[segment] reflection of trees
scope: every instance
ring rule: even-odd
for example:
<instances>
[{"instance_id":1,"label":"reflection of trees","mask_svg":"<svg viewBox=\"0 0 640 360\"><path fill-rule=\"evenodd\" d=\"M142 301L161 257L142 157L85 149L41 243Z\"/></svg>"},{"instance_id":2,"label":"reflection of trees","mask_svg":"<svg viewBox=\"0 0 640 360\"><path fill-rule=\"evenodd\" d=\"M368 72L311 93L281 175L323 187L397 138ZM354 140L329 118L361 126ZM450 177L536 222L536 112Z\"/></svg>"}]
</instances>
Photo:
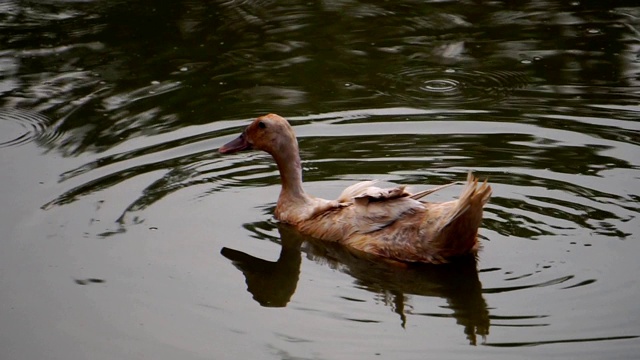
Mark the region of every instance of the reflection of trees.
<instances>
[{"instance_id":1,"label":"reflection of trees","mask_svg":"<svg viewBox=\"0 0 640 360\"><path fill-rule=\"evenodd\" d=\"M452 317L462 326L471 344L477 344L477 334L484 338L488 334L489 324L489 314L486 303L482 295L482 286L479 280L475 257L471 256L458 259L450 264L436 265L419 265L403 266L387 263L379 259L360 253L356 254L341 246L304 237L286 225L278 225L280 239L271 239L281 243L282 247L278 260L274 262L264 260L233 249L223 248L221 252L224 256L233 261L234 265L245 274L247 289L262 306L285 307L295 292L300 272L301 258L300 248L313 261L326 264L352 276L358 286L379 295L400 317L403 328L407 320L407 314L438 317ZM452 315L433 313L414 313L404 307L409 301L408 294L423 296L441 297L447 300ZM265 229L274 226L268 223L247 225L260 237Z\"/></svg>"},{"instance_id":2,"label":"reflection of trees","mask_svg":"<svg viewBox=\"0 0 640 360\"><path fill-rule=\"evenodd\" d=\"M629 69L634 64L625 53L630 51L627 39L633 32L633 19L621 6L636 6L634 2L578 2L574 4L558 1L435 3L409 2L367 3L355 1L279 3L271 0L210 2L201 0L158 2L112 0L86 3L16 3L6 6L6 15L0 19L4 30L0 37L4 44L0 59L6 64L8 81L1 100L4 105L26 107L42 111L57 120L54 130L64 135L44 146L61 148L66 154L103 150L131 137L167 131L188 125L273 111L290 114L345 109L407 105L403 92L416 90L388 84L406 69L440 69L447 67L476 70L519 70L541 79L544 86L534 97L545 97L544 93L600 96L604 87L634 85ZM427 94L408 105L429 107L434 99ZM521 106L533 106L518 100L517 92L509 100ZM409 88L421 83L419 79L408 82ZM454 108L460 105L457 101L443 104ZM509 89L523 84L500 84Z\"/></svg>"}]
</instances>

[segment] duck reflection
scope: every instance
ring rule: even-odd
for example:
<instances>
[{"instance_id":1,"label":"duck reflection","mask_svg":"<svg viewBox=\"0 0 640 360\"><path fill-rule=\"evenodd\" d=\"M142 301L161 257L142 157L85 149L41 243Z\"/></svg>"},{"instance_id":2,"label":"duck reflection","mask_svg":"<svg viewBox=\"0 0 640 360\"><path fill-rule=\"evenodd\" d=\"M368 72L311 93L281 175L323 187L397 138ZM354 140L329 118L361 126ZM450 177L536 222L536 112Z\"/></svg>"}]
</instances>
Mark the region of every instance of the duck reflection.
<instances>
[{"instance_id":1,"label":"duck reflection","mask_svg":"<svg viewBox=\"0 0 640 360\"><path fill-rule=\"evenodd\" d=\"M246 226L250 229L277 227L282 247L277 261L269 261L226 247L221 250L221 254L230 260L245 276L248 291L252 294L254 299L263 306L272 307L285 307L296 290L303 252L310 260L330 266L352 276L359 287L381 295L399 316L403 327L407 320L406 314L439 317L451 316L462 326L470 344L475 345L479 335L483 340L489 331L489 314L486 303L482 295L482 286L479 280L476 256L467 256L455 259L447 264L433 265L429 264L409 265L384 261L372 255L356 252L345 247L303 236L285 224L260 223L260 226ZM446 299L453 313L449 315L434 313L416 313L404 308L409 294L424 296L440 297Z\"/></svg>"},{"instance_id":2,"label":"duck reflection","mask_svg":"<svg viewBox=\"0 0 640 360\"><path fill-rule=\"evenodd\" d=\"M300 271L301 259L301 250L302 239L294 236L284 235L289 233L281 231L281 251L278 260L274 262L255 257L240 251L224 247L221 251L222 255L231 260L236 267L243 272L246 279L247 289L253 295L253 299L265 307L282 307L286 306L296 289Z\"/></svg>"}]
</instances>

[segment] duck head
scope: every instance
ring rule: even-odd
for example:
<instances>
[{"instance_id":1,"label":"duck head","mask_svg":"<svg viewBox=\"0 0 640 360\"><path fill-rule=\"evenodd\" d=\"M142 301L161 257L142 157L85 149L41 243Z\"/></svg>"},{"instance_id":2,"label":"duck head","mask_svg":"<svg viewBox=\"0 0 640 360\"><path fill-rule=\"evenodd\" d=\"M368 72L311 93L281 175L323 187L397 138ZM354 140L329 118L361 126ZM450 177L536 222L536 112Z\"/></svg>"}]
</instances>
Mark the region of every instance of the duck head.
<instances>
[{"instance_id":1,"label":"duck head","mask_svg":"<svg viewBox=\"0 0 640 360\"><path fill-rule=\"evenodd\" d=\"M287 120L276 114L269 114L264 116L259 117L246 127L242 134L237 138L231 141L219 148L219 152L223 154L229 154L244 150L254 149L264 151L272 155L280 154L293 151L297 154L297 141L293 129Z\"/></svg>"}]
</instances>

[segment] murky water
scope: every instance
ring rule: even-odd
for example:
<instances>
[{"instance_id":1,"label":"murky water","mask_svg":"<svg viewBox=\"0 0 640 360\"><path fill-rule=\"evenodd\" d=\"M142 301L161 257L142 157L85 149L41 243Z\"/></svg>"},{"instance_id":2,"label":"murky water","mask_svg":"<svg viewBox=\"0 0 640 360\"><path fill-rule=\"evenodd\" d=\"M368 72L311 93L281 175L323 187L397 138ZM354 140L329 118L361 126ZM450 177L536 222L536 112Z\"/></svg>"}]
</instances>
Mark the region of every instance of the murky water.
<instances>
[{"instance_id":1,"label":"murky water","mask_svg":"<svg viewBox=\"0 0 640 360\"><path fill-rule=\"evenodd\" d=\"M4 1L0 5L0 359L122 359L315 358L319 359L534 358L634 359L640 350L639 262L640 246L640 9L635 2L560 1L494 2L361 2L191 1L156 2L106 1ZM490 179L495 194L486 209L481 234L484 247L478 258L452 264L404 269L352 256L341 248L306 239L271 219L280 184L277 171L267 154L249 153L221 157L215 150L236 135L252 118L272 111L290 119L299 137L307 192L331 199L355 181L371 179L411 185L416 190L463 179L468 169ZM456 186L433 195L434 202L456 197L460 189Z\"/></svg>"}]
</instances>

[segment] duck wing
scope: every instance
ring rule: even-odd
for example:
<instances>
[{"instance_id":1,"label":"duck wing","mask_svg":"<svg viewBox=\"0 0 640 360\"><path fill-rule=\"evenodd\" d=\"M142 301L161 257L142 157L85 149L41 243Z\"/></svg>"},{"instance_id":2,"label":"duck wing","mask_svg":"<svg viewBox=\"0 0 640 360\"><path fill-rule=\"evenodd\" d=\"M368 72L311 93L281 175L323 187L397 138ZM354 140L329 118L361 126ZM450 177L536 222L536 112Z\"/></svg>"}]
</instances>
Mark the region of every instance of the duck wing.
<instances>
[{"instance_id":1,"label":"duck wing","mask_svg":"<svg viewBox=\"0 0 640 360\"><path fill-rule=\"evenodd\" d=\"M299 223L299 227L304 233L321 239L333 241L342 241L355 235L364 236L386 228L400 221L405 221L412 215L426 210L427 204L417 200L456 183L449 184L426 190L413 194L407 191L405 186L382 188L375 186L376 181L364 181L352 185L346 188L336 200L330 201L317 198L313 200L314 205L312 215L306 218L309 220ZM419 229L420 219L411 219L411 223Z\"/></svg>"},{"instance_id":2,"label":"duck wing","mask_svg":"<svg viewBox=\"0 0 640 360\"><path fill-rule=\"evenodd\" d=\"M344 189L340 196L338 197L337 201L343 203L352 202L353 198L367 192L368 189L374 186L378 182L374 181L362 181L364 182L359 182L352 185Z\"/></svg>"},{"instance_id":3,"label":"duck wing","mask_svg":"<svg viewBox=\"0 0 640 360\"><path fill-rule=\"evenodd\" d=\"M366 196L378 199L386 198L387 199L398 197L409 196L413 199L416 200L441 190L460 183L461 182L454 182L418 192L419 193L412 194L406 191L404 185L393 188L383 189L374 186L377 181L364 181L352 185L343 190L337 201L342 203L346 202L350 202L355 198Z\"/></svg>"},{"instance_id":4,"label":"duck wing","mask_svg":"<svg viewBox=\"0 0 640 360\"><path fill-rule=\"evenodd\" d=\"M352 204L350 211L351 221L357 233L363 234L370 233L381 229L391 224L402 217L405 214L423 208L421 203L411 198L411 194L405 190L405 186L401 186L390 188L382 188L374 186L375 182L371 181L365 181L351 186L344 190L338 200L339 202Z\"/></svg>"}]
</instances>

